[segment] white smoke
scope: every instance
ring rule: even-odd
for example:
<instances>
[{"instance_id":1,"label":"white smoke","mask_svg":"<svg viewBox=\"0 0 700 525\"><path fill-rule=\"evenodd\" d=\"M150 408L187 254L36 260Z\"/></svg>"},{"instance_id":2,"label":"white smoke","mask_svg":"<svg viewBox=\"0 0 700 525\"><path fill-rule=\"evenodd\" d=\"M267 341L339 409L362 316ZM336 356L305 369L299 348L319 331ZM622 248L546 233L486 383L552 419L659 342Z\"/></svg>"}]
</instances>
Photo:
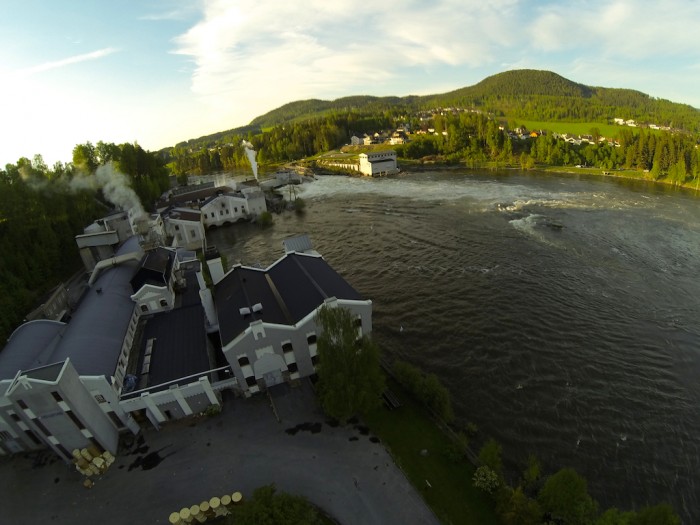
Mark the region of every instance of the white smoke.
<instances>
[{"instance_id":1,"label":"white smoke","mask_svg":"<svg viewBox=\"0 0 700 525\"><path fill-rule=\"evenodd\" d=\"M249 141L243 140L241 143L245 150L245 152L251 165L255 179L258 180L258 164L256 160L256 156L257 152L253 149L253 145Z\"/></svg>"},{"instance_id":2,"label":"white smoke","mask_svg":"<svg viewBox=\"0 0 700 525\"><path fill-rule=\"evenodd\" d=\"M97 168L95 172L89 175L81 174L77 174L70 182L70 187L75 190L86 189L96 190L101 189L106 199L120 209L130 212L130 216L136 219L146 214L137 195L130 185L128 176L116 170L111 162Z\"/></svg>"}]
</instances>

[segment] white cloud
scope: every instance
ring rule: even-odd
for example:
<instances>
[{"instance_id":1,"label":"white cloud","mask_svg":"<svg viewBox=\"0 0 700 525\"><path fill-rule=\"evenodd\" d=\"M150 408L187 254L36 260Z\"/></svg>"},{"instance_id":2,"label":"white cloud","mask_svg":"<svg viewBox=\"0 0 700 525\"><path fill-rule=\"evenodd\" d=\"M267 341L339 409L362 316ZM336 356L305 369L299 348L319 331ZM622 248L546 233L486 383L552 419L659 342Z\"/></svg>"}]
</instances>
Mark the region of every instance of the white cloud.
<instances>
[{"instance_id":1,"label":"white cloud","mask_svg":"<svg viewBox=\"0 0 700 525\"><path fill-rule=\"evenodd\" d=\"M431 73L442 67L480 66L495 59L498 49L517 38L515 19L516 0L498 2L454 1L428 3L414 1L373 3L358 9L355 4L310 0L304 3L261 1L247 5L219 0L205 4L202 19L177 39L175 52L190 57L193 62L192 91L219 109L247 120L284 102L312 97L329 98L365 92L380 94L408 67ZM424 90L430 79L425 74L421 84L406 91ZM442 82L437 77L433 84L438 85Z\"/></svg>"},{"instance_id":2,"label":"white cloud","mask_svg":"<svg viewBox=\"0 0 700 525\"><path fill-rule=\"evenodd\" d=\"M82 62L94 60L105 57L118 51L117 49L109 47L91 52L73 56L54 61L47 62L16 71L13 76L24 77L47 71L49 70L61 68Z\"/></svg>"}]
</instances>

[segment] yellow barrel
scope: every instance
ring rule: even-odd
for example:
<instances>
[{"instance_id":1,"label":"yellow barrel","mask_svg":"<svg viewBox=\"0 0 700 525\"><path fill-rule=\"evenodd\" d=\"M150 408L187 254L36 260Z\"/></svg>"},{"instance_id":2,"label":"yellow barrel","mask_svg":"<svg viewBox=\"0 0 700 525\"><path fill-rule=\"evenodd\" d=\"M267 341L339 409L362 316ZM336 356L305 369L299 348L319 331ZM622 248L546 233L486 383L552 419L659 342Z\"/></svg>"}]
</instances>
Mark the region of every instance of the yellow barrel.
<instances>
[{"instance_id":1,"label":"yellow barrel","mask_svg":"<svg viewBox=\"0 0 700 525\"><path fill-rule=\"evenodd\" d=\"M87 448L88 452L94 457L102 455L100 449L96 446L91 444Z\"/></svg>"},{"instance_id":2,"label":"yellow barrel","mask_svg":"<svg viewBox=\"0 0 700 525\"><path fill-rule=\"evenodd\" d=\"M190 509L190 513L193 518L198 522L201 523L205 522L207 518L201 510L199 506L199 505L194 504L196 505L191 506Z\"/></svg>"},{"instance_id":3,"label":"yellow barrel","mask_svg":"<svg viewBox=\"0 0 700 525\"><path fill-rule=\"evenodd\" d=\"M242 499L242 494L239 492L234 492L231 497L233 504L237 504L241 503Z\"/></svg>"},{"instance_id":4,"label":"yellow barrel","mask_svg":"<svg viewBox=\"0 0 700 525\"><path fill-rule=\"evenodd\" d=\"M230 506L231 504L231 496L227 494L221 497L221 504L226 507Z\"/></svg>"},{"instance_id":5,"label":"yellow barrel","mask_svg":"<svg viewBox=\"0 0 700 525\"><path fill-rule=\"evenodd\" d=\"M178 512L172 512L169 517L169 523L173 525L177 525L181 523L180 517L180 513Z\"/></svg>"},{"instance_id":6,"label":"yellow barrel","mask_svg":"<svg viewBox=\"0 0 700 525\"><path fill-rule=\"evenodd\" d=\"M73 449L72 454L73 458L78 459L79 459L82 457L79 449L75 448L77 449Z\"/></svg>"},{"instance_id":7,"label":"yellow barrel","mask_svg":"<svg viewBox=\"0 0 700 525\"><path fill-rule=\"evenodd\" d=\"M88 448L84 448L80 450L80 452L81 456L88 461L91 461L93 457L87 449Z\"/></svg>"},{"instance_id":8,"label":"yellow barrel","mask_svg":"<svg viewBox=\"0 0 700 525\"><path fill-rule=\"evenodd\" d=\"M181 521L185 523L191 523L192 521L189 508L186 507L181 509L179 513Z\"/></svg>"}]
</instances>

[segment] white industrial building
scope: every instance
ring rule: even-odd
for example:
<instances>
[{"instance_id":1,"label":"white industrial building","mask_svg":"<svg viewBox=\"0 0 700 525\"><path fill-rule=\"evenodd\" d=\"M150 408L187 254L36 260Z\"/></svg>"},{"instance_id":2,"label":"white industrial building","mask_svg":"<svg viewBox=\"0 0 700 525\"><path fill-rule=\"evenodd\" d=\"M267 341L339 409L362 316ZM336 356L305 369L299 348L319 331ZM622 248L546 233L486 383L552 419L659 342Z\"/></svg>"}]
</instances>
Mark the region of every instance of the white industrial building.
<instances>
[{"instance_id":1,"label":"white industrial building","mask_svg":"<svg viewBox=\"0 0 700 525\"><path fill-rule=\"evenodd\" d=\"M235 265L215 286L215 302L223 352L232 369L240 390L248 396L282 382L291 381L313 374L317 359L316 339L319 331L316 321L317 310L324 305L343 307L351 311L357 318L358 337L372 330L372 302L364 298L349 284L317 253L312 250L307 238L303 236L288 241L286 245L287 253L266 269Z\"/></svg>"},{"instance_id":2,"label":"white industrial building","mask_svg":"<svg viewBox=\"0 0 700 525\"><path fill-rule=\"evenodd\" d=\"M162 246L136 234L120 246L114 256L96 263L79 303L66 322L44 319L29 321L16 329L0 354L0 455L50 448L66 462L72 461L72 450L94 447L116 454L120 432L138 433L142 425L155 425L201 412L220 403L222 389L246 396L278 384L313 374L317 362L315 313L323 304L348 308L357 318L358 335L371 332L371 301L363 299L319 254L313 252L306 237L287 240L285 255L266 270L238 265L224 274L220 258L209 256L215 287L207 289L196 253ZM210 339L219 333L221 348Z\"/></svg>"},{"instance_id":3,"label":"white industrial building","mask_svg":"<svg viewBox=\"0 0 700 525\"><path fill-rule=\"evenodd\" d=\"M363 174L369 176L377 176L398 173L397 156L396 151L390 150L377 151L359 154L359 171Z\"/></svg>"}]
</instances>

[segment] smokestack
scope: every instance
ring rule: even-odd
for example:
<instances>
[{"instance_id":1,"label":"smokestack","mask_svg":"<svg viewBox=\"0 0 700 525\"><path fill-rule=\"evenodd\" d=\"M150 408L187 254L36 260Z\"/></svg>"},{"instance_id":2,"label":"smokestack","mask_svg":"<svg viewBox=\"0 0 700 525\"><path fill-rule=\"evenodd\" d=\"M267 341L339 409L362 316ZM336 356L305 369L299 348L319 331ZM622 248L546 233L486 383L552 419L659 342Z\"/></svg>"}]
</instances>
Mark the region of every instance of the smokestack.
<instances>
[{"instance_id":1,"label":"smokestack","mask_svg":"<svg viewBox=\"0 0 700 525\"><path fill-rule=\"evenodd\" d=\"M250 162L255 179L258 181L258 165L256 159L256 154L257 152L253 149L253 145L249 141L243 140L242 145L244 148L249 161Z\"/></svg>"}]
</instances>

